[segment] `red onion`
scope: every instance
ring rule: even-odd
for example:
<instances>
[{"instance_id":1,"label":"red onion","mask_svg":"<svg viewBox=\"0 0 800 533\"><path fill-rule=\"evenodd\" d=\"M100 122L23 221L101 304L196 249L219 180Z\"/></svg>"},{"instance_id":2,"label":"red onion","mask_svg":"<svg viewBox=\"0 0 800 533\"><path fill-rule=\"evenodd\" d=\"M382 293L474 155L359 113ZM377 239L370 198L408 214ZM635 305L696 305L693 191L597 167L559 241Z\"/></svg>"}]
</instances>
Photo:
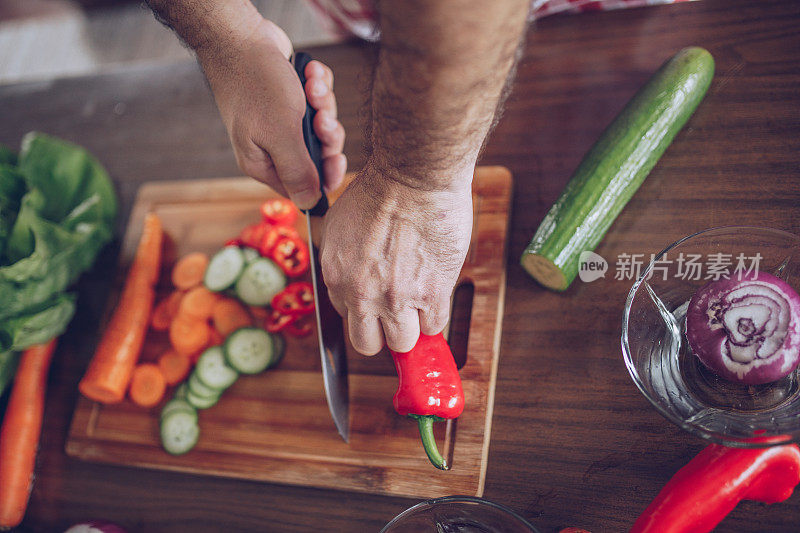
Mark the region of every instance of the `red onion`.
<instances>
[{"instance_id":1,"label":"red onion","mask_svg":"<svg viewBox=\"0 0 800 533\"><path fill-rule=\"evenodd\" d=\"M127 533L125 529L116 524L105 521L95 520L73 525L63 533Z\"/></svg>"},{"instance_id":2,"label":"red onion","mask_svg":"<svg viewBox=\"0 0 800 533\"><path fill-rule=\"evenodd\" d=\"M742 276L741 280L735 278L710 282L695 293L689 303L686 320L686 333L690 347L704 365L724 379L749 385L773 382L791 373L800 364L800 296L784 281L770 274L761 272Z\"/></svg>"}]
</instances>

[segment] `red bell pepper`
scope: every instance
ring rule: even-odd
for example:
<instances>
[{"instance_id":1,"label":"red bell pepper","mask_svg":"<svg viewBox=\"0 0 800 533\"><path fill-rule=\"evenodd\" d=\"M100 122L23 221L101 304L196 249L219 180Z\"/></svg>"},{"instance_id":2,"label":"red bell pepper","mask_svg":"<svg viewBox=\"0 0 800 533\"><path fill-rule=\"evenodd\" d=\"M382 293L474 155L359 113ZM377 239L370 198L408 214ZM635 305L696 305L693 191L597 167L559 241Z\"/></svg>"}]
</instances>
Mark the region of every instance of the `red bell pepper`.
<instances>
[{"instance_id":1,"label":"red bell pepper","mask_svg":"<svg viewBox=\"0 0 800 533\"><path fill-rule=\"evenodd\" d=\"M674 475L634 524L631 533L709 533L742 500L753 500L769 504L783 501L789 497L800 480L800 448L795 444L753 449L731 448L711 443Z\"/></svg>"},{"instance_id":2,"label":"red bell pepper","mask_svg":"<svg viewBox=\"0 0 800 533\"><path fill-rule=\"evenodd\" d=\"M283 313L277 309L271 309L268 315L264 322L264 328L270 333L276 333L283 330L298 318L298 316Z\"/></svg>"},{"instance_id":3,"label":"red bell pepper","mask_svg":"<svg viewBox=\"0 0 800 533\"><path fill-rule=\"evenodd\" d=\"M300 239L300 235L295 228L288 226L273 226L265 232L258 247L260 254L265 257L272 257L272 252L280 239L286 237Z\"/></svg>"},{"instance_id":4,"label":"red bell pepper","mask_svg":"<svg viewBox=\"0 0 800 533\"><path fill-rule=\"evenodd\" d=\"M304 315L313 312L315 308L315 304L312 284L308 282L302 281L300 282L294 282L290 284L272 298L271 305L272 308L280 311L285 314L296 315Z\"/></svg>"},{"instance_id":5,"label":"red bell pepper","mask_svg":"<svg viewBox=\"0 0 800 533\"><path fill-rule=\"evenodd\" d=\"M293 321L286 326L285 331L288 334L300 338L310 335L316 329L316 320L310 315L306 315L304 316L299 316Z\"/></svg>"},{"instance_id":6,"label":"red bell pepper","mask_svg":"<svg viewBox=\"0 0 800 533\"><path fill-rule=\"evenodd\" d=\"M298 215L298 211L294 204L289 200L285 198L272 198L265 201L261 207L261 213L265 222L272 224L289 226L293 225Z\"/></svg>"},{"instance_id":7,"label":"red bell pepper","mask_svg":"<svg viewBox=\"0 0 800 533\"><path fill-rule=\"evenodd\" d=\"M275 262L285 273L288 277L295 277L305 273L309 266L309 250L307 245L301 238L296 238L284 237L279 240L272 251L271 256Z\"/></svg>"},{"instance_id":8,"label":"red bell pepper","mask_svg":"<svg viewBox=\"0 0 800 533\"><path fill-rule=\"evenodd\" d=\"M399 379L399 385L393 399L394 408L401 415L405 415L417 419L424 448L432 465L446 471L449 467L437 448L433 432L433 422L456 418L463 412L465 400L460 378L452 353L442 334L430 336L421 334L412 351L402 353L391 351Z\"/></svg>"},{"instance_id":9,"label":"red bell pepper","mask_svg":"<svg viewBox=\"0 0 800 533\"><path fill-rule=\"evenodd\" d=\"M238 239L241 245L253 248L258 250L261 244L264 235L271 229L270 225L263 222L254 224L245 227L241 232Z\"/></svg>"}]
</instances>

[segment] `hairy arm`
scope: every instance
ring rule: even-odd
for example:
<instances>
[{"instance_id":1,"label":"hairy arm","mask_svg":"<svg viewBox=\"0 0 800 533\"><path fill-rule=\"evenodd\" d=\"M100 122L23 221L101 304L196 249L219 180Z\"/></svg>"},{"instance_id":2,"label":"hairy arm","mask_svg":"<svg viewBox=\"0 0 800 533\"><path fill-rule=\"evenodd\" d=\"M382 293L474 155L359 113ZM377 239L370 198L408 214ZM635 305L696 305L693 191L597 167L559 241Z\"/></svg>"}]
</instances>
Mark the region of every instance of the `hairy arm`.
<instances>
[{"instance_id":1,"label":"hairy arm","mask_svg":"<svg viewBox=\"0 0 800 533\"><path fill-rule=\"evenodd\" d=\"M488 3L469 0L414 0L409 2L382 2L380 6L382 38L372 93L371 126L372 160L392 178L414 188L439 190L451 187L465 173L471 175L480 150L505 96L504 90L514 65L525 26L529 1L505 0Z\"/></svg>"},{"instance_id":2,"label":"hairy arm","mask_svg":"<svg viewBox=\"0 0 800 533\"><path fill-rule=\"evenodd\" d=\"M414 0L402 2L380 2L381 43L371 91L367 140L368 160L363 170L329 212L322 249L322 267L335 306L347 318L353 347L366 354L376 353L385 342L392 350L407 351L415 344L420 332L433 335L443 329L449 316L450 297L469 246L472 225L471 178L482 146L499 111L525 29L528 10L528 0L500 0L490 3L471 0Z\"/></svg>"},{"instance_id":3,"label":"hairy arm","mask_svg":"<svg viewBox=\"0 0 800 533\"><path fill-rule=\"evenodd\" d=\"M292 53L292 45L286 34L272 22L263 18L249 0L147 0L157 17L176 32L183 41L194 50L212 89L220 113L228 131L238 164L242 171L290 197L299 207L308 208L315 204L319 196L319 178L303 143L301 121L305 111L306 98L317 111L314 127L323 145L323 168L326 188L333 189L342 181L346 167L346 160L343 154L344 130L338 121L331 69L316 60L307 65L305 92L288 60Z\"/></svg>"}]
</instances>

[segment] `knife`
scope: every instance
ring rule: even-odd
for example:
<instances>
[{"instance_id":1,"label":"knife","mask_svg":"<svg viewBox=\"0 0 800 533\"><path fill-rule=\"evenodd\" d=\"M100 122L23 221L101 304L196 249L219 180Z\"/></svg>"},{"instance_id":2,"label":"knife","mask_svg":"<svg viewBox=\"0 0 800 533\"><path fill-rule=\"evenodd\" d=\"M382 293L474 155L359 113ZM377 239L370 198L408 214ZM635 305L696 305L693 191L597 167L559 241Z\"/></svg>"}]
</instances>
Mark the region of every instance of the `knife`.
<instances>
[{"instance_id":1,"label":"knife","mask_svg":"<svg viewBox=\"0 0 800 533\"><path fill-rule=\"evenodd\" d=\"M322 195L318 203L312 209L305 211L308 230L308 243L313 290L316 303L315 310L319 346L326 399L337 430L345 442L349 442L349 394L345 340L342 319L333 306L329 298L322 274L318 249L315 245L312 236L315 232L311 227L320 224L329 206L327 197L322 186L323 178L321 142L313 130L313 121L316 111L307 103L302 123L304 141L320 178L320 188ZM306 79L304 72L306 66L312 59L307 53L297 53L294 58L294 67L304 88Z\"/></svg>"}]
</instances>

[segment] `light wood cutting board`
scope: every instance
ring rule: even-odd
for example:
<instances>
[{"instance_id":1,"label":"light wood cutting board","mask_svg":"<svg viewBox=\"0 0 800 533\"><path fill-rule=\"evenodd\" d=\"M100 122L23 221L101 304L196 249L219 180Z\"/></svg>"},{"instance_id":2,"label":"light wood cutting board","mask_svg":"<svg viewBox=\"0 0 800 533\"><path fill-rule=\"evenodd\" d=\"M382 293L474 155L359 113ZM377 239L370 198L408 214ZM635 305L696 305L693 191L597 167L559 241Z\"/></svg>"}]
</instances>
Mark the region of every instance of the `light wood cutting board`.
<instances>
[{"instance_id":1,"label":"light wood cutting board","mask_svg":"<svg viewBox=\"0 0 800 533\"><path fill-rule=\"evenodd\" d=\"M395 414L391 402L398 382L390 355L384 352L369 358L358 355L348 344L348 362L350 373L350 443L344 443L337 433L326 404L316 338L288 339L286 355L278 366L260 375L240 378L213 408L199 412L200 438L194 450L178 458L165 453L159 444L158 409L143 409L126 400L118 405L102 405L79 397L66 444L67 454L88 461L298 485L424 498L455 494L482 495L487 463L505 286L505 251L512 182L510 173L502 167L477 167L473 184L474 222L472 243L458 284L449 334L460 368L467 406L458 420L437 424L437 442L453 468L444 472L431 467L423 450L415 421ZM122 245L120 267L109 306L116 302L125 272L136 247L146 212L154 211L161 217L168 237L163 273L167 273L177 258L193 250L211 254L248 224L258 221L260 202L277 193L248 178L223 178L206 180L152 182L140 188ZM142 360L153 360L169 345L165 334L150 331L142 355ZM296 227L305 235L305 222L301 216ZM159 291L164 295L171 289L165 280Z\"/></svg>"}]
</instances>

